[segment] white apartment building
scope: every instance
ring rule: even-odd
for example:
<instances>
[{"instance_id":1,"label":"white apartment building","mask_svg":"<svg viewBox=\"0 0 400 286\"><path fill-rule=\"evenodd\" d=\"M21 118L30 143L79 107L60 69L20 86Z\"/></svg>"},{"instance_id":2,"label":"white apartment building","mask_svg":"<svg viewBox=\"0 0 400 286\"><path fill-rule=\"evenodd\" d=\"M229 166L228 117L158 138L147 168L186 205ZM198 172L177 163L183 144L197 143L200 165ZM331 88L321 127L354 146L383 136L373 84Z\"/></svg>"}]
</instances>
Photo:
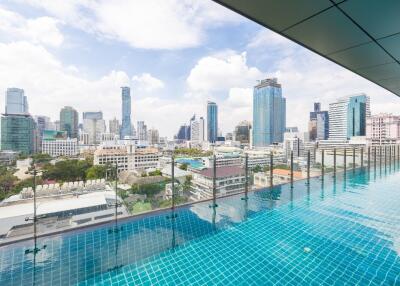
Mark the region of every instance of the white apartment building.
<instances>
[{"instance_id":1,"label":"white apartment building","mask_svg":"<svg viewBox=\"0 0 400 286\"><path fill-rule=\"evenodd\" d=\"M76 156L79 152L78 147L78 143L77 138L65 138L67 139L46 140L42 140L42 153L44 153L48 154L53 157L64 156Z\"/></svg>"},{"instance_id":2,"label":"white apartment building","mask_svg":"<svg viewBox=\"0 0 400 286\"><path fill-rule=\"evenodd\" d=\"M280 148L276 147L274 148L270 148L263 150L255 150L253 149L249 150L245 150L244 153L248 155L248 167L251 168L258 166L262 167L271 165L270 164L270 155L272 151L273 157L273 163L276 164L280 164L284 163L286 159L285 156L283 148Z\"/></svg>"},{"instance_id":3,"label":"white apartment building","mask_svg":"<svg viewBox=\"0 0 400 286\"><path fill-rule=\"evenodd\" d=\"M229 166L240 166L242 163L242 159L240 154L238 153L227 153L223 154L217 154L216 157L216 165L218 169L218 167ZM214 160L212 156L211 157L207 157L203 158L202 157L203 165L208 168L212 168L214 163L213 164Z\"/></svg>"},{"instance_id":4,"label":"white apartment building","mask_svg":"<svg viewBox=\"0 0 400 286\"><path fill-rule=\"evenodd\" d=\"M194 144L199 144L203 142L205 140L204 135L205 122L203 117L200 117L197 121L195 118L192 121L191 119L190 126L190 133L191 142Z\"/></svg>"},{"instance_id":5,"label":"white apartment building","mask_svg":"<svg viewBox=\"0 0 400 286\"><path fill-rule=\"evenodd\" d=\"M367 140L373 145L391 144L395 144L400 142L400 116L396 116L392 114L382 113L367 118L366 133Z\"/></svg>"},{"instance_id":6,"label":"white apartment building","mask_svg":"<svg viewBox=\"0 0 400 286\"><path fill-rule=\"evenodd\" d=\"M148 147L144 148L138 148L133 145L115 144L106 144L98 147L94 153L94 164L96 165L117 164L119 171L123 171L144 170L151 168L160 168L160 154L156 148L152 148Z\"/></svg>"},{"instance_id":7,"label":"white apartment building","mask_svg":"<svg viewBox=\"0 0 400 286\"><path fill-rule=\"evenodd\" d=\"M244 191L245 179L245 170L238 166L226 166L224 167L220 167L216 169L216 192L218 196L231 194L239 192ZM213 168L209 168L192 172L193 176L191 193L193 200L199 200L203 199L212 198L213 192Z\"/></svg>"}]
</instances>

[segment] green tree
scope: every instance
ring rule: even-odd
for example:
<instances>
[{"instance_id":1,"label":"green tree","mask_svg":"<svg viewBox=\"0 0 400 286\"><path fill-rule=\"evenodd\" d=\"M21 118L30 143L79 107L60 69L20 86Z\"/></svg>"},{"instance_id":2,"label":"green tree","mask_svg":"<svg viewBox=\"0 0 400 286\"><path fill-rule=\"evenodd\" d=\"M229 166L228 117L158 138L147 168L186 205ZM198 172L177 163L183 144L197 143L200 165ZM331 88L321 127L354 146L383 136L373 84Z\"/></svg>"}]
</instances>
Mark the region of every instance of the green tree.
<instances>
[{"instance_id":1,"label":"green tree","mask_svg":"<svg viewBox=\"0 0 400 286\"><path fill-rule=\"evenodd\" d=\"M162 174L160 170L154 170L156 171L149 172L148 175L151 176L161 176Z\"/></svg>"},{"instance_id":2,"label":"green tree","mask_svg":"<svg viewBox=\"0 0 400 286\"><path fill-rule=\"evenodd\" d=\"M52 159L52 158L49 154L43 153L38 153L33 155L32 154L32 158L35 162L36 163L47 163L51 161Z\"/></svg>"},{"instance_id":3,"label":"green tree","mask_svg":"<svg viewBox=\"0 0 400 286\"><path fill-rule=\"evenodd\" d=\"M107 170L107 166L101 165L96 165L92 166L86 170L86 180L93 179L98 179L105 178Z\"/></svg>"},{"instance_id":4,"label":"green tree","mask_svg":"<svg viewBox=\"0 0 400 286\"><path fill-rule=\"evenodd\" d=\"M186 171L188 168L189 164L187 163L182 163L181 165L180 163L179 169L184 170Z\"/></svg>"},{"instance_id":5,"label":"green tree","mask_svg":"<svg viewBox=\"0 0 400 286\"><path fill-rule=\"evenodd\" d=\"M184 192L189 192L191 187L192 176L191 175L187 175L185 178L185 180L182 187Z\"/></svg>"},{"instance_id":6,"label":"green tree","mask_svg":"<svg viewBox=\"0 0 400 286\"><path fill-rule=\"evenodd\" d=\"M260 165L256 165L256 166L252 168L252 172L257 173L262 171L262 167Z\"/></svg>"}]
</instances>

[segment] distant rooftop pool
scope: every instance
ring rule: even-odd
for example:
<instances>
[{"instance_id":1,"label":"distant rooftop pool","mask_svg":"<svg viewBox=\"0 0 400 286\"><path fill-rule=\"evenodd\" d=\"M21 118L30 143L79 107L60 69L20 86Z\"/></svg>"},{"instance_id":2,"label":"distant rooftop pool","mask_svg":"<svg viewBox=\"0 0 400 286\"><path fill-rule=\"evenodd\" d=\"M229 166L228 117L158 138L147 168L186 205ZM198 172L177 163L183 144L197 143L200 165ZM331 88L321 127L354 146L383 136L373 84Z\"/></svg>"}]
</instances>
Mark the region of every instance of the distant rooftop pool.
<instances>
[{"instance_id":1,"label":"distant rooftop pool","mask_svg":"<svg viewBox=\"0 0 400 286\"><path fill-rule=\"evenodd\" d=\"M162 211L121 221L116 229L112 223L38 239L39 252L35 256L24 251L33 247L31 240L0 247L0 285L211 285L400 285L400 167L394 167L375 172L363 170L349 171L346 176L339 174L335 180L330 173L324 180L317 178L311 180L309 186L303 181L295 182L293 188L285 185L250 193L248 200L243 200L243 194L217 199L218 208L211 208L208 201L178 208L174 220L170 210Z\"/></svg>"},{"instance_id":2,"label":"distant rooftop pool","mask_svg":"<svg viewBox=\"0 0 400 286\"><path fill-rule=\"evenodd\" d=\"M203 164L201 159L187 158L177 158L175 161L178 163L183 164L187 164L191 167L195 169L200 169L204 168Z\"/></svg>"}]
</instances>

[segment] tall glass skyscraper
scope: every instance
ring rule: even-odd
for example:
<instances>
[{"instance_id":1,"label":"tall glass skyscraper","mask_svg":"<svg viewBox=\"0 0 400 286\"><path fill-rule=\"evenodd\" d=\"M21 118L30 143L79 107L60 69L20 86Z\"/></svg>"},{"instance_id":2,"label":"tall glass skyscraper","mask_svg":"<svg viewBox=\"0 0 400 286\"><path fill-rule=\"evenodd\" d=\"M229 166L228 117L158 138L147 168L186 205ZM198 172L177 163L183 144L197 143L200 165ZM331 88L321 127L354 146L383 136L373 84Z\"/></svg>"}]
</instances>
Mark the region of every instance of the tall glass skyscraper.
<instances>
[{"instance_id":1,"label":"tall glass skyscraper","mask_svg":"<svg viewBox=\"0 0 400 286\"><path fill-rule=\"evenodd\" d=\"M6 92L6 96L5 113L8 114L29 114L28 107L27 97L24 95L24 91L23 89L15 88L8 88Z\"/></svg>"},{"instance_id":2,"label":"tall glass skyscraper","mask_svg":"<svg viewBox=\"0 0 400 286\"><path fill-rule=\"evenodd\" d=\"M78 136L78 112L73 108L69 106L66 106L60 110L60 130L62 131L66 131L69 138L77 138Z\"/></svg>"},{"instance_id":3,"label":"tall glass skyscraper","mask_svg":"<svg viewBox=\"0 0 400 286\"><path fill-rule=\"evenodd\" d=\"M268 79L260 81L260 83L254 87L253 98L253 145L256 147L264 147L276 142L283 142L283 136L286 126L286 99L282 95L281 85L278 83L276 78Z\"/></svg>"},{"instance_id":4,"label":"tall glass skyscraper","mask_svg":"<svg viewBox=\"0 0 400 286\"><path fill-rule=\"evenodd\" d=\"M218 107L216 103L209 101L207 103L207 136L208 142L214 143L217 139L218 133Z\"/></svg>"},{"instance_id":5,"label":"tall glass skyscraper","mask_svg":"<svg viewBox=\"0 0 400 286\"><path fill-rule=\"evenodd\" d=\"M328 139L329 135L329 116L328 111L321 111L321 105L319 102L315 102L317 103L314 103L314 111L310 112L309 130L310 140L314 141L314 140L318 139L319 140L324 140Z\"/></svg>"},{"instance_id":6,"label":"tall glass skyscraper","mask_svg":"<svg viewBox=\"0 0 400 286\"><path fill-rule=\"evenodd\" d=\"M24 154L31 154L36 152L36 143L37 137L36 124L34 120L30 115L11 114L9 115L4 115L1 119L1 150L10 150L20 152Z\"/></svg>"},{"instance_id":7,"label":"tall glass skyscraper","mask_svg":"<svg viewBox=\"0 0 400 286\"><path fill-rule=\"evenodd\" d=\"M366 136L366 118L370 115L369 98L366 94L358 94L344 97L329 105L329 119L330 123L329 132L329 140L348 140L354 136Z\"/></svg>"},{"instance_id":8,"label":"tall glass skyscraper","mask_svg":"<svg viewBox=\"0 0 400 286\"><path fill-rule=\"evenodd\" d=\"M121 87L122 93L122 123L120 133L120 137L122 140L126 136L132 136L131 115L131 101L130 88L128 87Z\"/></svg>"}]
</instances>

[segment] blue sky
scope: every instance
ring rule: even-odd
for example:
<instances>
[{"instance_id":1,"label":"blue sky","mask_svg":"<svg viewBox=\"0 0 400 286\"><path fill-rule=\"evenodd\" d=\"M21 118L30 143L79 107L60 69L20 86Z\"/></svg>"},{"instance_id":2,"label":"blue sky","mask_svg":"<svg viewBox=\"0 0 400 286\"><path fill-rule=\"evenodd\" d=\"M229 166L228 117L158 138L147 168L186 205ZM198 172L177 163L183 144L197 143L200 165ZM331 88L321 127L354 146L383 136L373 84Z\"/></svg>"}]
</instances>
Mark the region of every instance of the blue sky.
<instances>
[{"instance_id":1,"label":"blue sky","mask_svg":"<svg viewBox=\"0 0 400 286\"><path fill-rule=\"evenodd\" d=\"M210 1L204 0L150 0L142 1L120 0L7 0L0 3L0 88L3 104L5 88L12 86L24 88L30 104L30 112L35 115L47 115L56 121L60 109L65 105L71 105L80 112L102 110L106 119L121 116L120 85L132 86L133 122L144 120L148 126L159 129L161 135L171 138L181 124L188 121L193 113L205 117L206 100L215 100L220 106L219 122L223 133L230 132L240 120L252 120L252 88L258 79L275 76L282 83L283 93L288 103L287 125L296 125L305 131L308 117L313 101L321 101L324 108L337 97L355 93L364 92L371 96L373 112L396 112L400 107L394 95L268 30Z\"/></svg>"}]
</instances>

